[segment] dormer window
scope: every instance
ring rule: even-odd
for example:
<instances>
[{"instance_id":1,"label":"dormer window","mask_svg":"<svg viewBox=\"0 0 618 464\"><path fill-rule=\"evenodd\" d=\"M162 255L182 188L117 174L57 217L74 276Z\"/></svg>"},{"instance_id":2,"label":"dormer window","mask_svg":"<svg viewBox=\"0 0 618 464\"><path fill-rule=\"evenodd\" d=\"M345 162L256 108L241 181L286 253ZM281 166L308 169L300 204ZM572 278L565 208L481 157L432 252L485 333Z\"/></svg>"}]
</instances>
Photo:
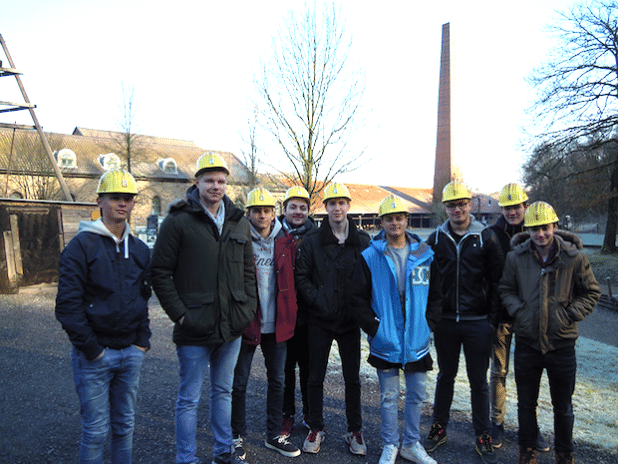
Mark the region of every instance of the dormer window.
<instances>
[{"instance_id":1,"label":"dormer window","mask_svg":"<svg viewBox=\"0 0 618 464\"><path fill-rule=\"evenodd\" d=\"M98 156L98 160L105 171L109 170L116 169L120 168L120 159L116 154L112 153L102 154Z\"/></svg>"},{"instance_id":2,"label":"dormer window","mask_svg":"<svg viewBox=\"0 0 618 464\"><path fill-rule=\"evenodd\" d=\"M69 169L76 169L77 167L76 158L76 154L70 149L65 148L58 151L56 156L58 165L60 168Z\"/></svg>"},{"instance_id":3,"label":"dormer window","mask_svg":"<svg viewBox=\"0 0 618 464\"><path fill-rule=\"evenodd\" d=\"M169 174L177 174L178 172L177 165L176 161L172 158L165 158L167 159L162 159L158 161L158 164L160 168L164 173Z\"/></svg>"}]
</instances>

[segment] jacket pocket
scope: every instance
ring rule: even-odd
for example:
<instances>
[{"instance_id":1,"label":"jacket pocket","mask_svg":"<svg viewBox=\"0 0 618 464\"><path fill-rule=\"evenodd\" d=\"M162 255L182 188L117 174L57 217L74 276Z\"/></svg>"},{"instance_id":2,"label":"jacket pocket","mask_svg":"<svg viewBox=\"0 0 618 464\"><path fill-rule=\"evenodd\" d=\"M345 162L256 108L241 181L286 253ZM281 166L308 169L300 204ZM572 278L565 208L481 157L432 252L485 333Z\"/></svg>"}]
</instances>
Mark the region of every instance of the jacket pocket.
<instances>
[{"instance_id":1,"label":"jacket pocket","mask_svg":"<svg viewBox=\"0 0 618 464\"><path fill-rule=\"evenodd\" d=\"M257 311L257 307L250 307L249 304L250 299L247 295L245 291L236 290L232 290L230 304L230 331L232 335L238 335L252 322L255 317Z\"/></svg>"},{"instance_id":2,"label":"jacket pocket","mask_svg":"<svg viewBox=\"0 0 618 464\"><path fill-rule=\"evenodd\" d=\"M181 327L183 332L193 335L205 336L214 333L217 319L218 317L215 310L215 296L214 292L187 293L183 299L187 310Z\"/></svg>"}]
</instances>

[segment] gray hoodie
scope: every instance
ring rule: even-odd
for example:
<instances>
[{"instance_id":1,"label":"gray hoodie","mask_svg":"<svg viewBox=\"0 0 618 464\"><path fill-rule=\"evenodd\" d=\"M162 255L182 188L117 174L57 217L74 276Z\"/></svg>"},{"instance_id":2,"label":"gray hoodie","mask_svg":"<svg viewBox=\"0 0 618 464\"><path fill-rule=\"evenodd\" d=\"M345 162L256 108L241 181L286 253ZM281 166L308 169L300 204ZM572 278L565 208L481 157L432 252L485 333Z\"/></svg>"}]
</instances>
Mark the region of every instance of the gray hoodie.
<instances>
[{"instance_id":1,"label":"gray hoodie","mask_svg":"<svg viewBox=\"0 0 618 464\"><path fill-rule=\"evenodd\" d=\"M251 224L251 230L253 249L257 281L259 306L261 313L261 334L275 333L276 303L275 293L276 289L276 276L274 268L274 262L275 238L281 230L282 226L279 220L275 218L271 232L267 238L263 238L255 229Z\"/></svg>"},{"instance_id":2,"label":"gray hoodie","mask_svg":"<svg viewBox=\"0 0 618 464\"><path fill-rule=\"evenodd\" d=\"M129 260L129 242L128 238L131 233L130 227L128 223L126 223L122 239L120 239L115 235L106 227L101 218L100 218L95 221L80 221L78 231L78 233L85 232L89 232L112 238L116 245L116 250L120 252L119 246L122 241L125 241L124 252L124 258Z\"/></svg>"}]
</instances>

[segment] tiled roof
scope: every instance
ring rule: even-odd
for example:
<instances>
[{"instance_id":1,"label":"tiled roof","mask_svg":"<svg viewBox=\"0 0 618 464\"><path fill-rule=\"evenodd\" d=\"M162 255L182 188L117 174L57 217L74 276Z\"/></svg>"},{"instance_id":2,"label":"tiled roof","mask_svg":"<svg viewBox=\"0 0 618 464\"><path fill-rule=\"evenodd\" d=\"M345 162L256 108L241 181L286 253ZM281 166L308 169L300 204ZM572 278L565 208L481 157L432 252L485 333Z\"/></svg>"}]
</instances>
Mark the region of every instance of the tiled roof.
<instances>
[{"instance_id":1,"label":"tiled roof","mask_svg":"<svg viewBox=\"0 0 618 464\"><path fill-rule=\"evenodd\" d=\"M186 181L192 179L195 172L195 162L205 151L214 151L224 158L231 172L231 180L240 183L248 182L248 170L240 160L232 153L200 148L190 141L172 139L142 135L138 135L134 141L132 165L131 171L135 177L149 178L155 180L173 180ZM54 152L64 148L70 149L76 154L77 168L62 168L63 175L70 177L98 177L105 171L98 160L99 155L113 153L119 155L122 164L126 163L122 156L123 146L121 141L122 133L110 131L102 131L77 127L71 135L54 133L46 133L51 147ZM9 165L9 158L12 171L20 170L33 171L52 172L51 167L46 154L40 143L37 132L24 130L16 130L13 146L13 156L10 149L14 130L0 128L0 169L6 169ZM175 174L163 172L157 162L168 157L174 159L179 171Z\"/></svg>"}]
</instances>

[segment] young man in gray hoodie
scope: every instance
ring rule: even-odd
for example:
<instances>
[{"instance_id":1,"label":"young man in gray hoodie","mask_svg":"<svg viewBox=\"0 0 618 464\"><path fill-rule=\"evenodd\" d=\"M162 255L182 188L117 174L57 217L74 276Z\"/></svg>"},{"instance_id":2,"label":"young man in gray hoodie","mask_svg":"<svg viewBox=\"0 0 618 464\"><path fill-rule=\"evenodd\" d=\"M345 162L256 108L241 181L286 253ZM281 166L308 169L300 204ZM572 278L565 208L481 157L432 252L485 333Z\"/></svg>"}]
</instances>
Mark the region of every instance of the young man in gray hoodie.
<instances>
[{"instance_id":1,"label":"young man in gray hoodie","mask_svg":"<svg viewBox=\"0 0 618 464\"><path fill-rule=\"evenodd\" d=\"M268 386L266 407L267 411L265 446L278 452L284 456L293 457L300 455L300 449L287 440L287 435L281 433L281 423L285 376L284 372L288 340L293 336L296 321L297 307L294 280L295 239L285 231L280 222L275 216L275 199L269 191L263 188L257 188L248 193L246 205L248 209L247 216L250 223L258 291L258 311L256 317L243 333L241 347L234 374L232 397L232 431L234 435L235 453L242 458L246 455L244 438L247 434L246 415L246 390L250 374L252 361L258 344L261 347L267 371Z\"/></svg>"}]
</instances>

